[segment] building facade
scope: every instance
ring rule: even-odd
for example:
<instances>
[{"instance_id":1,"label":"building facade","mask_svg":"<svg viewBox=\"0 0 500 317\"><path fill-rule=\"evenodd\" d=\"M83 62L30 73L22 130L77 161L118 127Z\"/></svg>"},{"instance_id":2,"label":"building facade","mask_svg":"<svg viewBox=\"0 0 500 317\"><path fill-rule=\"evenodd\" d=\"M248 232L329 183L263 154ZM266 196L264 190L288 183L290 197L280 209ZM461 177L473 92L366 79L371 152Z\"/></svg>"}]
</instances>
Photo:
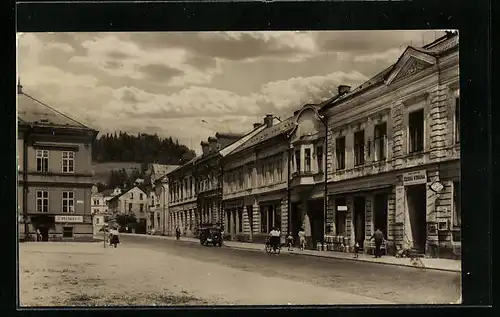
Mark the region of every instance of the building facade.
<instances>
[{"instance_id":1,"label":"building facade","mask_svg":"<svg viewBox=\"0 0 500 317\"><path fill-rule=\"evenodd\" d=\"M160 235L165 235L168 230L167 222L168 204L168 184L166 176L169 172L179 167L178 165L150 164L147 174L149 178L147 182L148 208L149 215L147 218L147 228L150 230L154 230L154 233Z\"/></svg>"},{"instance_id":2,"label":"building facade","mask_svg":"<svg viewBox=\"0 0 500 317\"><path fill-rule=\"evenodd\" d=\"M460 221L460 166L459 73L458 34L448 33L445 37L421 48L408 47L397 62L364 84L324 107L321 112L328 118L328 197L327 226L331 227L334 234L346 237L351 246L356 240L368 252L373 246L368 240L377 228L381 229L387 240L387 251L393 254L402 249L411 249L416 253L434 257L459 257L461 253Z\"/></svg>"},{"instance_id":3,"label":"building facade","mask_svg":"<svg viewBox=\"0 0 500 317\"><path fill-rule=\"evenodd\" d=\"M19 237L23 240L35 240L37 229L41 233L43 241L67 240L91 240L93 236L93 230L91 214L91 190L93 185L92 178L91 151L92 144L98 132L78 122L23 92L19 84L18 91L18 141L17 145L18 157L18 187Z\"/></svg>"},{"instance_id":4,"label":"building facade","mask_svg":"<svg viewBox=\"0 0 500 317\"><path fill-rule=\"evenodd\" d=\"M108 210L114 214L126 215L127 214L133 214L139 224L136 232L145 231L146 227L148 214L147 211L148 197L144 190L137 186L130 189L125 191L121 194L114 197L108 201Z\"/></svg>"}]
</instances>

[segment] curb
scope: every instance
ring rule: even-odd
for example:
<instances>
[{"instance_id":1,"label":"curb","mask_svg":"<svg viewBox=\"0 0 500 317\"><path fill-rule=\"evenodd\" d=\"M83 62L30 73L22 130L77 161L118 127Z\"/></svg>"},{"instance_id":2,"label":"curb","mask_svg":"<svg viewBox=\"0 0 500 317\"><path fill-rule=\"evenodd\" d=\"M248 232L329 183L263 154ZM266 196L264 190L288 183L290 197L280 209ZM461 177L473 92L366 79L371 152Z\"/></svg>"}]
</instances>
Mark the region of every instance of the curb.
<instances>
[{"instance_id":1,"label":"curb","mask_svg":"<svg viewBox=\"0 0 500 317\"><path fill-rule=\"evenodd\" d=\"M442 271L446 272L461 273L461 270L458 270L442 268L426 267L422 268L414 266L410 264L404 264L382 262L368 261L370 260L339 257L320 254L297 253L293 252L294 253L286 253L295 256L306 256L326 258L341 260L350 261L369 263L385 265L407 267L416 269L427 270ZM250 248L235 246L230 246L226 244L223 244L223 247L245 251L263 252L264 250L254 248ZM148 235L128 234L123 234L130 236L144 236L149 238L156 237L160 239L165 239L174 241L176 240L167 236L152 236ZM197 243L196 241L186 240L182 240L182 237L178 242L193 243Z\"/></svg>"}]
</instances>

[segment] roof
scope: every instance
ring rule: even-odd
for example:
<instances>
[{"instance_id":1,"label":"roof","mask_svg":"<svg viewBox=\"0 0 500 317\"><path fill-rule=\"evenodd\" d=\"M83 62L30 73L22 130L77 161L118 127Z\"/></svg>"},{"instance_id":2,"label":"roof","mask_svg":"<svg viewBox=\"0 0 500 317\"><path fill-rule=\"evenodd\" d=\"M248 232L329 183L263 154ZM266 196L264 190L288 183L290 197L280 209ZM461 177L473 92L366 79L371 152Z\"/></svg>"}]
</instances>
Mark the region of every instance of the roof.
<instances>
[{"instance_id":1,"label":"roof","mask_svg":"<svg viewBox=\"0 0 500 317\"><path fill-rule=\"evenodd\" d=\"M137 186L137 185L127 190L122 192L121 194L117 195L110 199L110 201L112 201L119 198L120 197L124 195L132 190L136 188L140 190L145 194L146 194L146 193L145 189L141 188L141 186Z\"/></svg>"},{"instance_id":2,"label":"roof","mask_svg":"<svg viewBox=\"0 0 500 317\"><path fill-rule=\"evenodd\" d=\"M242 138L246 134L236 133L218 132L215 134L216 138L237 139Z\"/></svg>"},{"instance_id":3,"label":"roof","mask_svg":"<svg viewBox=\"0 0 500 317\"><path fill-rule=\"evenodd\" d=\"M450 49L458 45L458 33L447 33L447 34L437 39L433 42L423 46L424 47L418 47L408 46L395 63L391 65L357 87L336 100L341 101L345 99L358 94L376 85L383 83L396 67L407 52L412 50L433 56L438 56L444 53ZM323 108L327 108L333 105L332 101L321 104Z\"/></svg>"},{"instance_id":4,"label":"roof","mask_svg":"<svg viewBox=\"0 0 500 317\"><path fill-rule=\"evenodd\" d=\"M17 102L18 108L18 122L21 124L33 124L38 126L57 127L70 127L75 129L92 130L92 129L57 110L49 106L29 95L21 91L18 94Z\"/></svg>"},{"instance_id":5,"label":"roof","mask_svg":"<svg viewBox=\"0 0 500 317\"><path fill-rule=\"evenodd\" d=\"M292 116L280 122L276 120L270 128L264 125L255 130L259 132L252 135L243 142L233 149L227 154L232 154L240 152L250 147L265 141L282 134L288 132L294 128L296 116Z\"/></svg>"},{"instance_id":6,"label":"roof","mask_svg":"<svg viewBox=\"0 0 500 317\"><path fill-rule=\"evenodd\" d=\"M261 132L266 129L266 128L265 124L254 129L234 142L228 145L219 151L220 155L224 157L224 156L228 155L241 146Z\"/></svg>"},{"instance_id":7,"label":"roof","mask_svg":"<svg viewBox=\"0 0 500 317\"><path fill-rule=\"evenodd\" d=\"M170 165L156 164L152 164L152 175L151 175L154 180L157 180L161 178L179 167L179 165Z\"/></svg>"},{"instance_id":8,"label":"roof","mask_svg":"<svg viewBox=\"0 0 500 317\"><path fill-rule=\"evenodd\" d=\"M99 193L102 194L104 196L111 196L111 195L114 191L114 189L105 189L107 190L103 190L103 191Z\"/></svg>"}]
</instances>

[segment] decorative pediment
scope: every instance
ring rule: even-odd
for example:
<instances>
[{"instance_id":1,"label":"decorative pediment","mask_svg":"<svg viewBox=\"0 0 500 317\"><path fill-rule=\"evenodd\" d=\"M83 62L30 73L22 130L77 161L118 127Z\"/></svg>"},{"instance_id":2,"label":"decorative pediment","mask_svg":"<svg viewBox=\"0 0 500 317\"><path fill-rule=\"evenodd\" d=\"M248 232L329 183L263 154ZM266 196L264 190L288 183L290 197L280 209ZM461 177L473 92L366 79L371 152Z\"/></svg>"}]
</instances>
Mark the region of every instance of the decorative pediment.
<instances>
[{"instance_id":1,"label":"decorative pediment","mask_svg":"<svg viewBox=\"0 0 500 317\"><path fill-rule=\"evenodd\" d=\"M386 84L389 85L401 79L406 78L419 72L428 67L435 65L437 61L435 57L428 53L424 51L418 50L412 47L408 47L397 62L392 70L388 75L386 80Z\"/></svg>"}]
</instances>

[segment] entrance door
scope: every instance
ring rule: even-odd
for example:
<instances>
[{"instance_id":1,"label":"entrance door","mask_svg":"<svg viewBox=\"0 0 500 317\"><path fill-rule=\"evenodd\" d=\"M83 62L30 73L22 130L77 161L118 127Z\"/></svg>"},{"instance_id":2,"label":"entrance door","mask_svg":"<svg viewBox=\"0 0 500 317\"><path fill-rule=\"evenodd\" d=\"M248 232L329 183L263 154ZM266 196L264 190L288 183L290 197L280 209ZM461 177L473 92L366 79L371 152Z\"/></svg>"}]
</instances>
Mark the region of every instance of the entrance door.
<instances>
[{"instance_id":1,"label":"entrance door","mask_svg":"<svg viewBox=\"0 0 500 317\"><path fill-rule=\"evenodd\" d=\"M309 215L311 230L311 235L313 242L313 248L316 248L317 243L321 242L321 237L323 229L323 200L315 200L313 201L309 201L308 215Z\"/></svg>"},{"instance_id":2,"label":"entrance door","mask_svg":"<svg viewBox=\"0 0 500 317\"><path fill-rule=\"evenodd\" d=\"M387 194L377 194L374 198L374 229L380 229L383 233L386 239L387 237L387 224L388 218L387 220L388 210L388 198Z\"/></svg>"},{"instance_id":3,"label":"entrance door","mask_svg":"<svg viewBox=\"0 0 500 317\"><path fill-rule=\"evenodd\" d=\"M426 235L426 184L409 186L408 186L406 190L407 197L407 201L409 220L409 226L407 227L411 232L411 237L413 241L413 249L421 254L425 253Z\"/></svg>"},{"instance_id":4,"label":"entrance door","mask_svg":"<svg viewBox=\"0 0 500 317\"><path fill-rule=\"evenodd\" d=\"M360 196L354 198L354 202L353 206L354 212L354 227L355 239L359 244L362 249L363 247L365 236L365 197Z\"/></svg>"},{"instance_id":5,"label":"entrance door","mask_svg":"<svg viewBox=\"0 0 500 317\"><path fill-rule=\"evenodd\" d=\"M336 234L341 236L345 236L346 232L346 211L342 210L338 210L339 208L337 207L342 206L346 206L346 202L345 198L338 198L336 199L335 200L335 206L336 210L335 212L335 216Z\"/></svg>"},{"instance_id":6,"label":"entrance door","mask_svg":"<svg viewBox=\"0 0 500 317\"><path fill-rule=\"evenodd\" d=\"M46 227L42 227L40 228L39 229L40 233L42 238L41 241L48 241L49 239L49 229Z\"/></svg>"}]
</instances>

